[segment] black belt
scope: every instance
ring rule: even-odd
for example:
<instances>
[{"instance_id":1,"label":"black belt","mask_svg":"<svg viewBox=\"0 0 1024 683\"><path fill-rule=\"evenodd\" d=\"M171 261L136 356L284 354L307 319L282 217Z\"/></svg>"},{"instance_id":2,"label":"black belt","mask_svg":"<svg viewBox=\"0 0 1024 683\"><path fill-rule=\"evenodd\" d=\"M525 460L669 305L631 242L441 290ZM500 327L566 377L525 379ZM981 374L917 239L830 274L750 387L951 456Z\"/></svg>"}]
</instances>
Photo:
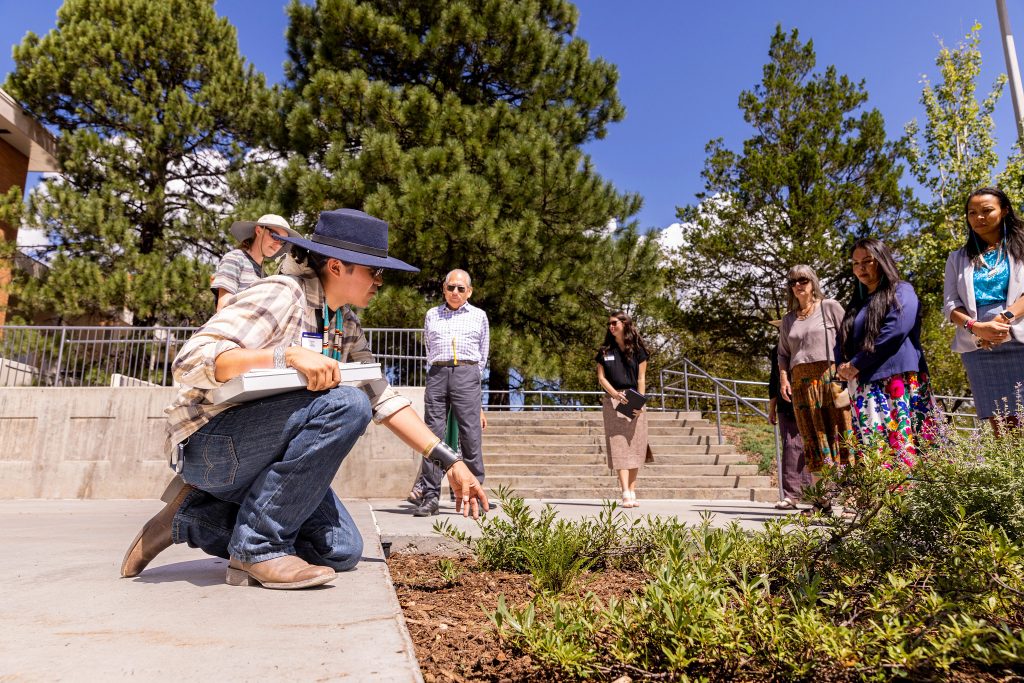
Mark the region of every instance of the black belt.
<instances>
[{"instance_id":1,"label":"black belt","mask_svg":"<svg viewBox=\"0 0 1024 683\"><path fill-rule=\"evenodd\" d=\"M431 365L436 366L451 367L465 365L478 365L478 361L474 360L470 360L458 361L457 363L453 360L451 361L436 361L431 363Z\"/></svg>"}]
</instances>

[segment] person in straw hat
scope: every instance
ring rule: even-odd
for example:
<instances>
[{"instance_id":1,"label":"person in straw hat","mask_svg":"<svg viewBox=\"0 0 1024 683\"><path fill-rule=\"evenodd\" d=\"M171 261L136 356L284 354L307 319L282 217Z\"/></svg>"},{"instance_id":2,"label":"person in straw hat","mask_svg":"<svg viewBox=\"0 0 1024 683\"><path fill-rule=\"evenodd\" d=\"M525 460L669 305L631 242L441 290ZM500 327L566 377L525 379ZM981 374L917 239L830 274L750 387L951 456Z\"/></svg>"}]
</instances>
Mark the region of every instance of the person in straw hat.
<instances>
[{"instance_id":1,"label":"person in straw hat","mask_svg":"<svg viewBox=\"0 0 1024 683\"><path fill-rule=\"evenodd\" d=\"M211 280L211 288L215 296L218 312L224 306L229 296L245 289L264 277L263 261L276 259L285 255L291 244L279 242L275 237L301 237L288 223L283 217L273 214L262 215L257 221L235 221L228 230L239 243L239 247L228 252L221 260Z\"/></svg>"},{"instance_id":2,"label":"person in straw hat","mask_svg":"<svg viewBox=\"0 0 1024 683\"><path fill-rule=\"evenodd\" d=\"M136 576L171 543L185 543L229 560L226 579L229 585L257 585L278 589L296 589L325 584L358 563L364 546L358 528L330 486L335 474L371 419L387 428L446 473L452 489L457 492L456 509L475 518L490 508L484 491L461 457L434 435L405 398L383 378L357 387L340 385L342 379L338 361L373 362L373 356L353 308L366 307L382 285L384 270L418 272L417 268L388 255L388 223L355 209L323 211L310 238L274 237L293 245L292 259L303 267L296 273L267 277L236 295L187 342L173 362L173 376L182 389L167 411L167 448L177 475L162 498L168 504L145 524L128 549L121 566L122 577ZM210 393L225 382L254 368L297 368L307 379L307 388L240 404L211 404Z\"/></svg>"}]
</instances>

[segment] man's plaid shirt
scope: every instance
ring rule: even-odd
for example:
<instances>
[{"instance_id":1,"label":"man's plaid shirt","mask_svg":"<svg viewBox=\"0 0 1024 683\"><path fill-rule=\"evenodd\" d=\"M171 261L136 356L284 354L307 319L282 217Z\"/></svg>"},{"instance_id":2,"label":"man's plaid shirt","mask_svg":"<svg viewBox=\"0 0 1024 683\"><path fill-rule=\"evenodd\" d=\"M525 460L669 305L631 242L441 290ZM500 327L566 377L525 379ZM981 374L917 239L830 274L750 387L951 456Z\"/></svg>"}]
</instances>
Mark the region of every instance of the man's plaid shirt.
<instances>
[{"instance_id":1,"label":"man's plaid shirt","mask_svg":"<svg viewBox=\"0 0 1024 683\"><path fill-rule=\"evenodd\" d=\"M300 345L303 332L323 333L317 324L316 313L322 309L324 293L320 282L312 270L304 269L300 275L280 275L264 279L234 296L230 304L216 314L191 337L174 360L172 368L173 377L182 387L175 401L165 411L168 417L166 446L169 453L219 413L230 408L233 404L212 405L208 399L209 392L223 384L215 379L215 360L220 354L235 348L266 349L284 345ZM375 362L356 315L346 306L343 310L342 362ZM378 423L398 410L412 403L400 395L383 379L363 385L373 408L374 421Z\"/></svg>"},{"instance_id":2,"label":"man's plaid shirt","mask_svg":"<svg viewBox=\"0 0 1024 683\"><path fill-rule=\"evenodd\" d=\"M428 310L425 316L424 327L424 340L428 364L457 361L472 361L478 363L482 378L489 354L489 321L484 311L466 302L457 310L450 309L445 302Z\"/></svg>"}]
</instances>

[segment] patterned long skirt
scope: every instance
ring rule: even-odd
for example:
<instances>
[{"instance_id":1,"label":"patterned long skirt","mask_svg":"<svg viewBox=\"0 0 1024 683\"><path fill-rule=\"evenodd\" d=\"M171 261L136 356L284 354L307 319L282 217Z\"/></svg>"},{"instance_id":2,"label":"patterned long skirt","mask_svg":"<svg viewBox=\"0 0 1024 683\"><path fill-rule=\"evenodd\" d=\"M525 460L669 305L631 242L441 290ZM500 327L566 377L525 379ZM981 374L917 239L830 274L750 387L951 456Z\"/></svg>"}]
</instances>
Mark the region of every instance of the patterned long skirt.
<instances>
[{"instance_id":1,"label":"patterned long skirt","mask_svg":"<svg viewBox=\"0 0 1024 683\"><path fill-rule=\"evenodd\" d=\"M851 412L849 407L839 408L835 406L832 391L821 378L831 365L825 361L795 365L790 372L794 411L798 428L803 439L805 457L809 472L819 472L825 464L852 464L852 455L844 442L852 435Z\"/></svg>"},{"instance_id":2,"label":"patterned long skirt","mask_svg":"<svg viewBox=\"0 0 1024 683\"><path fill-rule=\"evenodd\" d=\"M859 440L864 444L879 443L880 448L891 447L893 459L889 466L901 464L909 467L914 465L920 445L936 437L935 406L927 373L908 372L864 384L857 383L852 395L854 418L854 428Z\"/></svg>"}]
</instances>

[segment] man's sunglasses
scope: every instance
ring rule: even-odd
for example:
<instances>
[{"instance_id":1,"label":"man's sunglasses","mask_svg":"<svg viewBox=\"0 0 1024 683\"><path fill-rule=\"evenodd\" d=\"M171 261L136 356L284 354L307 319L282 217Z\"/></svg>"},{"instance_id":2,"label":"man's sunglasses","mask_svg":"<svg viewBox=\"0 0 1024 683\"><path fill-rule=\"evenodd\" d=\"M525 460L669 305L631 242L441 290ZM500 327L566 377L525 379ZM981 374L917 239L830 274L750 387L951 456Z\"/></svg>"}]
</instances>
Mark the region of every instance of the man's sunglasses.
<instances>
[{"instance_id":1,"label":"man's sunglasses","mask_svg":"<svg viewBox=\"0 0 1024 683\"><path fill-rule=\"evenodd\" d=\"M462 293L467 291L467 287L462 285L446 285L446 290L449 292L454 292L457 290Z\"/></svg>"},{"instance_id":2,"label":"man's sunglasses","mask_svg":"<svg viewBox=\"0 0 1024 683\"><path fill-rule=\"evenodd\" d=\"M809 283L810 279L806 277L802 277L794 279L788 279L788 287L793 287L799 285L805 285Z\"/></svg>"}]
</instances>

